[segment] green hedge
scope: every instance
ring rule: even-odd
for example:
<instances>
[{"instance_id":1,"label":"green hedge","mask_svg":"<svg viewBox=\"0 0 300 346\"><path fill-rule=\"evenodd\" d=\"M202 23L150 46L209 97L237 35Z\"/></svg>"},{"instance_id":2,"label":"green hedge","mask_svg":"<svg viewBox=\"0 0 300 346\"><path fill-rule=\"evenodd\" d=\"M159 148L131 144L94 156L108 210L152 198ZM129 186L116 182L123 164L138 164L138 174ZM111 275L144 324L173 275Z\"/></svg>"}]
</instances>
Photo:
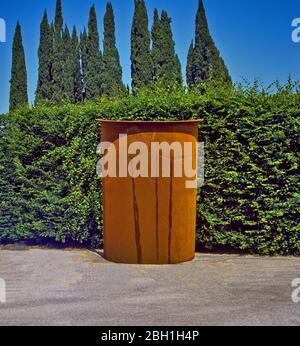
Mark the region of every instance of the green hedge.
<instances>
[{"instance_id":1,"label":"green hedge","mask_svg":"<svg viewBox=\"0 0 300 346\"><path fill-rule=\"evenodd\" d=\"M235 91L209 90L203 96L192 92L187 94L183 91L144 91L137 97L129 96L113 100L102 99L98 104L87 104L79 106L67 105L59 107L38 107L20 110L14 114L1 117L0 193L1 197L0 241L5 242L23 240L49 241L82 243L95 246L101 243L102 236L101 203L101 182L95 172L97 160L96 148L100 140L99 128L95 118L152 120L205 118L206 122L201 125L201 138L206 147L205 185L199 192L197 236L198 244L209 249L222 247L251 253L277 255L300 254L300 192L299 168L300 94L292 92L291 88L283 88L272 94L252 88L245 89L239 88Z\"/></svg>"}]
</instances>

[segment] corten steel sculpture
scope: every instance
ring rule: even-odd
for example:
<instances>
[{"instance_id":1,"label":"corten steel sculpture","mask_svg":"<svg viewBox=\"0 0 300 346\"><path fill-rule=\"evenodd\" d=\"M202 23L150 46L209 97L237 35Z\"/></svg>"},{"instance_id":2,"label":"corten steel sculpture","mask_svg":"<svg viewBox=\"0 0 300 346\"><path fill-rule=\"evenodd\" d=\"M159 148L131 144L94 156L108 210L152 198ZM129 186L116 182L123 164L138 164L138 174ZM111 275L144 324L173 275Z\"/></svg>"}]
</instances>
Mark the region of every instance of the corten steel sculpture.
<instances>
[{"instance_id":1,"label":"corten steel sculpture","mask_svg":"<svg viewBox=\"0 0 300 346\"><path fill-rule=\"evenodd\" d=\"M187 188L186 182L191 180L191 177L185 177L184 168L182 177L176 176L174 169L176 162L179 158L171 154L169 176L164 178L162 171L162 153L159 158L160 166L159 173L154 178L151 169L152 158L148 157L148 177L133 177L128 173L126 177L120 176L119 168L124 157L120 160L120 134L127 135L128 148L132 143L140 142L146 145L150 154L152 143L180 143L183 149L185 144L189 142L192 152L190 160L195 171L197 164L198 125L202 121L156 122L107 121L99 120L101 124L101 142L108 142L113 143L116 150L116 177L103 177L104 226L104 254L106 259L113 262L133 264L174 264L192 260L195 255L196 215L196 203L197 195L196 186L192 188ZM138 153L130 156L127 151L125 159L129 163ZM195 174L192 180L197 179Z\"/></svg>"}]
</instances>

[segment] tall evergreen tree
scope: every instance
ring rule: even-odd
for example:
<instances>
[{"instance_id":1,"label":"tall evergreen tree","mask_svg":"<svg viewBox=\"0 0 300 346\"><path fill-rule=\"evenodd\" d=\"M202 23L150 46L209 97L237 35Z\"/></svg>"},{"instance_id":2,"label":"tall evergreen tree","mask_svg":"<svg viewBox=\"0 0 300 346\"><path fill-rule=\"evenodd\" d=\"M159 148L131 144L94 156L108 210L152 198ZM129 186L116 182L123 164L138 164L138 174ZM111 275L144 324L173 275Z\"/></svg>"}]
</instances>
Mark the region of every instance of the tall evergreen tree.
<instances>
[{"instance_id":1,"label":"tall evergreen tree","mask_svg":"<svg viewBox=\"0 0 300 346\"><path fill-rule=\"evenodd\" d=\"M63 21L61 0L57 0L56 7L56 11L54 25L54 40L53 44L52 67L52 92L53 90L52 97L52 101L57 104L62 101L63 93L63 73L64 65L63 67L64 59L64 52L62 39L62 35Z\"/></svg>"},{"instance_id":2,"label":"tall evergreen tree","mask_svg":"<svg viewBox=\"0 0 300 346\"><path fill-rule=\"evenodd\" d=\"M183 82L182 67L178 54L175 54L174 63L174 72L175 82L180 85L182 85Z\"/></svg>"},{"instance_id":3,"label":"tall evergreen tree","mask_svg":"<svg viewBox=\"0 0 300 346\"><path fill-rule=\"evenodd\" d=\"M86 62L84 68L84 81L86 97L88 99L95 99L101 95L101 84L102 62L102 55L100 50L99 41L99 35L98 30L96 13L94 5L93 5L90 10L88 28L88 33L86 43Z\"/></svg>"},{"instance_id":4,"label":"tall evergreen tree","mask_svg":"<svg viewBox=\"0 0 300 346\"><path fill-rule=\"evenodd\" d=\"M73 72L74 66L72 50L72 46L70 34L68 27L66 26L64 31L63 32L62 40L63 54L63 83L62 96L63 100L67 101L68 102L74 102L74 83Z\"/></svg>"},{"instance_id":5,"label":"tall evergreen tree","mask_svg":"<svg viewBox=\"0 0 300 346\"><path fill-rule=\"evenodd\" d=\"M76 30L75 26L73 27L72 36L71 38L67 25L64 30L62 39L64 51L63 57L64 55L63 67L64 65L63 74L63 99L68 102L75 103L82 101L82 79L80 61L80 51L78 39Z\"/></svg>"},{"instance_id":6,"label":"tall evergreen tree","mask_svg":"<svg viewBox=\"0 0 300 346\"><path fill-rule=\"evenodd\" d=\"M78 38L76 30L76 29L75 25L73 28L71 44L72 60L73 82L73 103L77 103L82 101L82 78L80 60L80 50Z\"/></svg>"},{"instance_id":7,"label":"tall evergreen tree","mask_svg":"<svg viewBox=\"0 0 300 346\"><path fill-rule=\"evenodd\" d=\"M161 19L159 19L158 13L156 10L154 13L154 22L152 32L152 47L153 69L153 79L160 81L163 85L168 86L172 85L176 83L182 83L182 78L181 65L178 56L175 52L175 43L173 37L171 26L171 19L168 15L166 11L162 11Z\"/></svg>"},{"instance_id":8,"label":"tall evergreen tree","mask_svg":"<svg viewBox=\"0 0 300 346\"><path fill-rule=\"evenodd\" d=\"M210 71L211 79L213 81L215 81L227 84L228 86L232 86L232 80L227 67L223 59L220 55L220 53L218 49L212 41L212 63Z\"/></svg>"},{"instance_id":9,"label":"tall evergreen tree","mask_svg":"<svg viewBox=\"0 0 300 346\"><path fill-rule=\"evenodd\" d=\"M211 63L211 56L210 52L211 48L211 42L212 40L210 36L206 15L202 0L199 0L199 5L196 17L195 42L193 58L194 79L193 83L198 84L209 79L209 67Z\"/></svg>"},{"instance_id":10,"label":"tall evergreen tree","mask_svg":"<svg viewBox=\"0 0 300 346\"><path fill-rule=\"evenodd\" d=\"M153 65L152 72L152 79L155 81L157 77L157 69L160 63L161 58L160 55L159 40L160 42L160 19L159 14L157 9L154 10L153 24L151 33L152 45L151 56L152 54L152 61Z\"/></svg>"},{"instance_id":11,"label":"tall evergreen tree","mask_svg":"<svg viewBox=\"0 0 300 346\"><path fill-rule=\"evenodd\" d=\"M135 8L134 15L131 32L131 64L132 86L133 90L137 90L145 86L149 85L152 79L152 61L150 49L150 33L148 27L148 18L146 6L144 0L135 0Z\"/></svg>"},{"instance_id":12,"label":"tall evergreen tree","mask_svg":"<svg viewBox=\"0 0 300 346\"><path fill-rule=\"evenodd\" d=\"M13 41L12 58L12 64L10 86L10 111L14 111L20 106L24 105L28 105L27 79L27 75L25 58L25 54L22 39L21 27L18 21L16 28Z\"/></svg>"},{"instance_id":13,"label":"tall evergreen tree","mask_svg":"<svg viewBox=\"0 0 300 346\"><path fill-rule=\"evenodd\" d=\"M83 32L80 33L80 50L81 62L81 66L83 85L83 90L85 94L85 81L87 62L88 57L87 40L87 32L85 27L83 31Z\"/></svg>"},{"instance_id":14,"label":"tall evergreen tree","mask_svg":"<svg viewBox=\"0 0 300 346\"><path fill-rule=\"evenodd\" d=\"M194 47L193 40L190 45L187 58L186 73L186 79L188 86L192 86L193 85L195 80L194 65Z\"/></svg>"},{"instance_id":15,"label":"tall evergreen tree","mask_svg":"<svg viewBox=\"0 0 300 346\"><path fill-rule=\"evenodd\" d=\"M161 54L162 58L161 67L161 77L164 81L167 84L182 83L182 78L181 65L178 57L175 52L175 43L173 39L173 35L171 25L172 20L168 15L166 11L162 11L160 28L162 40L161 43Z\"/></svg>"},{"instance_id":16,"label":"tall evergreen tree","mask_svg":"<svg viewBox=\"0 0 300 346\"><path fill-rule=\"evenodd\" d=\"M61 0L57 0L56 5L55 19L54 23L55 27L58 31L62 31L63 29L63 25L64 21L63 20L62 7Z\"/></svg>"},{"instance_id":17,"label":"tall evergreen tree","mask_svg":"<svg viewBox=\"0 0 300 346\"><path fill-rule=\"evenodd\" d=\"M38 52L39 62L38 80L36 94L36 103L37 103L43 100L50 100L52 96L52 92L51 79L52 81L51 68L52 43L52 36L51 27L49 26L47 14L46 10L45 10L42 22L40 28L40 43Z\"/></svg>"},{"instance_id":18,"label":"tall evergreen tree","mask_svg":"<svg viewBox=\"0 0 300 346\"><path fill-rule=\"evenodd\" d=\"M104 33L103 56L103 63L102 86L102 93L110 96L118 95L120 91L124 90L124 86L122 80L122 71L119 54L116 46L115 29L115 24L113 8L111 2L107 3L106 12L104 18Z\"/></svg>"},{"instance_id":19,"label":"tall evergreen tree","mask_svg":"<svg viewBox=\"0 0 300 346\"><path fill-rule=\"evenodd\" d=\"M193 75L192 80L188 80L189 85L197 85L206 82L215 82L231 84L231 79L227 68L211 36L209 29L205 11L203 1L199 0L199 5L196 18L195 46L193 53L193 68L188 66L189 71L193 70Z\"/></svg>"}]
</instances>

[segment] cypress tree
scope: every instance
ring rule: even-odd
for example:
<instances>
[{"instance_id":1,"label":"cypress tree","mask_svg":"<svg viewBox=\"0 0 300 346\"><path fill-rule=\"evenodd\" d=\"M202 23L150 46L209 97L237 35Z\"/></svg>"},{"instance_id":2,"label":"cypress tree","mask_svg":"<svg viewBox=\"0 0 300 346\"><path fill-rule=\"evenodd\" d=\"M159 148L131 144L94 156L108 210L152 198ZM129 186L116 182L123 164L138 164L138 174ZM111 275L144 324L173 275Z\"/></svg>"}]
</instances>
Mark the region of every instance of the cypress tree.
<instances>
[{"instance_id":1,"label":"cypress tree","mask_svg":"<svg viewBox=\"0 0 300 346\"><path fill-rule=\"evenodd\" d=\"M56 12L54 26L54 40L53 44L52 67L52 77L53 81L52 82L53 86L52 101L58 105L62 100L63 94L63 72L64 52L62 38L62 34L63 20L62 11L61 0L57 0L56 7Z\"/></svg>"},{"instance_id":2,"label":"cypress tree","mask_svg":"<svg viewBox=\"0 0 300 346\"><path fill-rule=\"evenodd\" d=\"M168 15L166 11L162 11L161 19L160 20L157 11L155 11L154 16L154 23L152 31L152 47L153 69L154 80L158 80L164 84L162 85L168 86L172 85L176 83L182 83L182 78L181 65L178 56L175 52L175 43L173 37L171 26L171 19Z\"/></svg>"},{"instance_id":3,"label":"cypress tree","mask_svg":"<svg viewBox=\"0 0 300 346\"><path fill-rule=\"evenodd\" d=\"M159 78L163 80L166 85L171 85L177 82L181 83L182 81L181 65L178 57L175 52L175 45L172 32L171 25L171 19L168 15L166 11L162 11L161 19L160 23L161 41L161 54L162 60L161 58L160 74Z\"/></svg>"},{"instance_id":4,"label":"cypress tree","mask_svg":"<svg viewBox=\"0 0 300 346\"><path fill-rule=\"evenodd\" d=\"M180 85L182 85L183 82L182 67L178 54L175 54L174 65L174 70L175 82Z\"/></svg>"},{"instance_id":5,"label":"cypress tree","mask_svg":"<svg viewBox=\"0 0 300 346\"><path fill-rule=\"evenodd\" d=\"M62 97L65 101L74 103L74 80L73 75L74 63L73 59L71 39L69 30L67 26L66 26L62 36L63 50L63 59L64 57L63 64L63 93Z\"/></svg>"},{"instance_id":6,"label":"cypress tree","mask_svg":"<svg viewBox=\"0 0 300 346\"><path fill-rule=\"evenodd\" d=\"M227 83L231 84L231 79L227 68L210 34L204 6L202 0L199 0L199 5L196 18L195 46L193 53L193 74L192 83L189 80L188 83L198 85L204 82L214 82ZM191 71L190 65L188 70Z\"/></svg>"},{"instance_id":7,"label":"cypress tree","mask_svg":"<svg viewBox=\"0 0 300 346\"><path fill-rule=\"evenodd\" d=\"M84 31L80 33L80 48L81 62L81 66L83 85L83 91L85 94L85 80L87 61L88 57L87 42L87 35L86 28L84 28Z\"/></svg>"},{"instance_id":8,"label":"cypress tree","mask_svg":"<svg viewBox=\"0 0 300 346\"><path fill-rule=\"evenodd\" d=\"M40 43L38 52L39 62L39 67L38 80L36 94L36 98L35 102L37 103L43 100L50 100L52 96L52 92L51 81L52 78L51 73L51 66L52 44L52 34L51 29L48 22L47 12L45 10L42 22L40 28Z\"/></svg>"},{"instance_id":9,"label":"cypress tree","mask_svg":"<svg viewBox=\"0 0 300 346\"><path fill-rule=\"evenodd\" d=\"M116 45L114 12L111 3L107 3L106 12L104 18L104 33L103 56L103 63L102 86L102 93L108 95L114 96L119 94L121 90L124 90L124 86L122 82L122 69L120 63L120 59L118 51Z\"/></svg>"},{"instance_id":10,"label":"cypress tree","mask_svg":"<svg viewBox=\"0 0 300 346\"><path fill-rule=\"evenodd\" d=\"M63 99L68 102L75 103L82 101L82 79L80 61L80 51L78 39L76 29L74 25L73 30L71 38L67 25L63 33L63 37L62 41L63 43L64 53L63 86Z\"/></svg>"},{"instance_id":11,"label":"cypress tree","mask_svg":"<svg viewBox=\"0 0 300 346\"><path fill-rule=\"evenodd\" d=\"M198 84L209 79L209 65L211 64L210 49L210 35L206 16L205 11L202 0L199 0L199 5L196 17L195 45L194 49L193 60L194 79L193 82L194 84Z\"/></svg>"},{"instance_id":12,"label":"cypress tree","mask_svg":"<svg viewBox=\"0 0 300 346\"><path fill-rule=\"evenodd\" d=\"M131 67L132 83L132 87L134 91L139 89L145 86L149 85L152 79L152 61L150 49L150 34L148 28L148 18L146 6L144 0L135 0L135 8L134 15L131 32Z\"/></svg>"},{"instance_id":13,"label":"cypress tree","mask_svg":"<svg viewBox=\"0 0 300 346\"><path fill-rule=\"evenodd\" d=\"M193 41L192 41L189 48L187 59L186 73L186 77L187 85L191 87L194 83L195 79L194 68L194 46Z\"/></svg>"},{"instance_id":14,"label":"cypress tree","mask_svg":"<svg viewBox=\"0 0 300 346\"><path fill-rule=\"evenodd\" d=\"M16 110L19 106L28 105L27 79L27 75L25 58L25 54L22 39L21 27L18 21L16 28L13 41L12 58L12 64L10 86L10 111Z\"/></svg>"},{"instance_id":15,"label":"cypress tree","mask_svg":"<svg viewBox=\"0 0 300 346\"><path fill-rule=\"evenodd\" d=\"M153 67L152 72L152 79L155 81L157 78L157 69L159 65L161 57L160 56L159 42L160 40L160 19L159 14L157 9L155 9L154 12L153 25L151 34L152 42L152 52L151 50L152 56Z\"/></svg>"},{"instance_id":16,"label":"cypress tree","mask_svg":"<svg viewBox=\"0 0 300 346\"><path fill-rule=\"evenodd\" d=\"M220 55L219 51L213 42L212 43L212 55L211 76L211 80L214 81L220 82L229 85L227 86L232 86L232 80L227 67L223 59Z\"/></svg>"},{"instance_id":17,"label":"cypress tree","mask_svg":"<svg viewBox=\"0 0 300 346\"><path fill-rule=\"evenodd\" d=\"M54 21L55 27L58 31L62 31L63 29L63 20L62 7L61 0L57 0L56 5L55 22Z\"/></svg>"},{"instance_id":18,"label":"cypress tree","mask_svg":"<svg viewBox=\"0 0 300 346\"><path fill-rule=\"evenodd\" d=\"M90 10L88 27L88 31L86 43L86 62L84 68L84 81L86 97L88 100L95 99L101 95L101 83L102 61L102 57L99 45L99 35L98 30L96 13L94 5L93 5Z\"/></svg>"},{"instance_id":19,"label":"cypress tree","mask_svg":"<svg viewBox=\"0 0 300 346\"><path fill-rule=\"evenodd\" d=\"M80 50L78 38L75 26L73 28L71 44L72 59L72 63L73 67L72 66L73 76L73 103L77 103L82 101L82 78L80 62Z\"/></svg>"}]
</instances>

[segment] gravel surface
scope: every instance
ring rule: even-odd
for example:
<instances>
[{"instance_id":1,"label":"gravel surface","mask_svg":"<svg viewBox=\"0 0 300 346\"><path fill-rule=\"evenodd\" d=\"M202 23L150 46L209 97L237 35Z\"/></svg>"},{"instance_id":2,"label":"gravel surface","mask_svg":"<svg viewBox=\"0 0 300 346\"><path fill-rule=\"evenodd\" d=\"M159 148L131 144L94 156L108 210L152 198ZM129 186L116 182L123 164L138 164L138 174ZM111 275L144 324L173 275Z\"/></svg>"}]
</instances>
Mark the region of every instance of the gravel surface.
<instances>
[{"instance_id":1,"label":"gravel surface","mask_svg":"<svg viewBox=\"0 0 300 346\"><path fill-rule=\"evenodd\" d=\"M0 325L55 325L124 326L147 325L164 326L244 325L300 325L300 304L293 303L291 296L293 291L292 282L295 278L300 278L300 260L296 258L260 258L251 256L198 254L193 262L170 266L148 266L122 265L106 262L101 255L85 250L57 250L37 248L27 248L23 246L17 248L1 248L0 253L0 277L6 281L6 303L0 303Z\"/></svg>"}]
</instances>

